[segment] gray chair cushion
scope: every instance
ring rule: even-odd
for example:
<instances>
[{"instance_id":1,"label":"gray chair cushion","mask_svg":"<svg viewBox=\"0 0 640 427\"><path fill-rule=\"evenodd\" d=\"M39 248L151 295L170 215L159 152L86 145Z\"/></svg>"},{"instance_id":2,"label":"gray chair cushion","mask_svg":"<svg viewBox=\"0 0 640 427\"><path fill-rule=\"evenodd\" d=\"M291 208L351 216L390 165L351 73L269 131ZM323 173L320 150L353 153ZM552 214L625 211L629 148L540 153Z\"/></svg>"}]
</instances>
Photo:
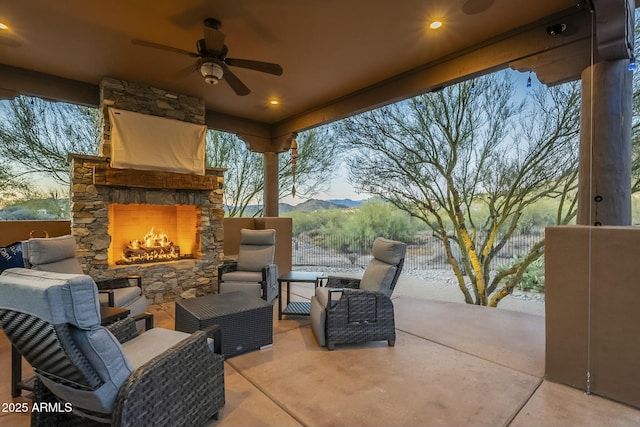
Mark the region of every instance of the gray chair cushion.
<instances>
[{"instance_id":1,"label":"gray chair cushion","mask_svg":"<svg viewBox=\"0 0 640 427\"><path fill-rule=\"evenodd\" d=\"M65 273L84 274L82 270L81 266L79 262L76 258L68 258L59 261L43 264L32 264L31 268L35 270L55 272L61 273Z\"/></svg>"},{"instance_id":2,"label":"gray chair cushion","mask_svg":"<svg viewBox=\"0 0 640 427\"><path fill-rule=\"evenodd\" d=\"M315 289L315 297L321 307L326 308L328 305L329 295L329 291L333 289L332 296L331 294L332 302L332 308L336 304L337 300L339 300L343 292L334 292L337 290L334 288L329 288L320 286Z\"/></svg>"},{"instance_id":3,"label":"gray chair cushion","mask_svg":"<svg viewBox=\"0 0 640 427\"><path fill-rule=\"evenodd\" d=\"M397 269L395 266L383 262L373 258L368 264L362 277L360 284L360 289L385 293L387 289L390 293L390 287Z\"/></svg>"},{"instance_id":4,"label":"gray chair cushion","mask_svg":"<svg viewBox=\"0 0 640 427\"><path fill-rule=\"evenodd\" d=\"M405 255L406 247L405 243L390 240L379 237L374 240L372 251L373 258L367 266L361 280L360 289L364 289L369 291L382 292L384 295L391 296L391 285L397 270L397 265Z\"/></svg>"},{"instance_id":5,"label":"gray chair cushion","mask_svg":"<svg viewBox=\"0 0 640 427\"><path fill-rule=\"evenodd\" d=\"M244 245L240 245L238 257L237 269L244 271L260 271L265 265L273 263L275 248L274 246L264 246Z\"/></svg>"},{"instance_id":6,"label":"gray chair cushion","mask_svg":"<svg viewBox=\"0 0 640 427\"><path fill-rule=\"evenodd\" d=\"M111 411L118 391L121 386L133 371L133 367L127 359L122 347L116 338L105 328L100 325L89 330L72 329L72 336L76 344L105 384L101 388L102 392L96 393L95 402L85 402L86 408L101 411Z\"/></svg>"},{"instance_id":7,"label":"gray chair cushion","mask_svg":"<svg viewBox=\"0 0 640 427\"><path fill-rule=\"evenodd\" d=\"M379 237L374 240L372 251L372 255L377 259L388 264L392 264L397 265L405 255L406 250L406 246L404 243L390 240Z\"/></svg>"},{"instance_id":8,"label":"gray chair cushion","mask_svg":"<svg viewBox=\"0 0 640 427\"><path fill-rule=\"evenodd\" d=\"M262 281L262 271L234 271L232 272L224 273L222 276L222 282L232 281L253 282L258 282Z\"/></svg>"},{"instance_id":9,"label":"gray chair cushion","mask_svg":"<svg viewBox=\"0 0 640 427\"><path fill-rule=\"evenodd\" d=\"M54 325L68 323L80 328L87 329L100 324L100 309L96 285L89 276L83 275L48 272L19 268L4 270L0 278L0 298L3 307L36 316Z\"/></svg>"},{"instance_id":10,"label":"gray chair cushion","mask_svg":"<svg viewBox=\"0 0 640 427\"><path fill-rule=\"evenodd\" d=\"M26 265L31 265L33 268L45 271L52 271L64 273L70 273L83 274L80 264L76 257L76 242L74 237L69 234L64 236L49 238L34 238L23 241L23 256L25 257Z\"/></svg>"},{"instance_id":11,"label":"gray chair cushion","mask_svg":"<svg viewBox=\"0 0 640 427\"><path fill-rule=\"evenodd\" d=\"M128 360L134 369L138 368L189 336L189 334L183 332L159 328L155 328L147 331L135 339L125 342L122 346Z\"/></svg>"},{"instance_id":12,"label":"gray chair cushion","mask_svg":"<svg viewBox=\"0 0 640 427\"><path fill-rule=\"evenodd\" d=\"M126 307L134 302L138 298L141 296L141 289L137 286L129 286L131 287L119 288L113 290L114 294L114 303L116 307ZM104 305L108 304L108 294L104 293L100 293L100 303ZM142 311L146 310L146 305L144 310Z\"/></svg>"},{"instance_id":13,"label":"gray chair cushion","mask_svg":"<svg viewBox=\"0 0 640 427\"><path fill-rule=\"evenodd\" d=\"M119 307L128 309L131 311L131 315L147 312L147 300L145 296L140 295L140 296L126 303ZM142 323L138 320L138 324ZM140 328L138 332L141 332ZM117 296L117 291L116 294Z\"/></svg>"},{"instance_id":14,"label":"gray chair cushion","mask_svg":"<svg viewBox=\"0 0 640 427\"><path fill-rule=\"evenodd\" d=\"M271 229L263 230L240 229L240 244L238 256L237 270L244 271L260 271L265 265L273 263L275 251L275 230Z\"/></svg>"},{"instance_id":15,"label":"gray chair cushion","mask_svg":"<svg viewBox=\"0 0 640 427\"><path fill-rule=\"evenodd\" d=\"M320 346L326 346L326 337L325 333L326 321L326 300L324 305L318 300L317 291L315 296L311 298L310 317L312 329L315 336ZM316 288L319 289L326 289L324 288Z\"/></svg>"},{"instance_id":16,"label":"gray chair cushion","mask_svg":"<svg viewBox=\"0 0 640 427\"><path fill-rule=\"evenodd\" d=\"M271 246L275 245L275 230L273 229L258 230L246 229L240 229L240 244L251 245L267 246Z\"/></svg>"}]
</instances>

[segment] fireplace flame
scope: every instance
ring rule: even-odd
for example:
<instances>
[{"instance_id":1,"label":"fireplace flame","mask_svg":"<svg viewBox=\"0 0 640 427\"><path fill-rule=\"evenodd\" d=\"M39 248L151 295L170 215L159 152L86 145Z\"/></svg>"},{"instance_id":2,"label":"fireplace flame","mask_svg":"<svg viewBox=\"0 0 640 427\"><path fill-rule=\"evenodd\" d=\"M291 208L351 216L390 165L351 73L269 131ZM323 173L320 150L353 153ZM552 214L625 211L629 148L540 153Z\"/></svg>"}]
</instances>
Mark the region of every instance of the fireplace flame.
<instances>
[{"instance_id":1,"label":"fireplace flame","mask_svg":"<svg viewBox=\"0 0 640 427\"><path fill-rule=\"evenodd\" d=\"M191 255L180 256L180 247L174 244L166 233L163 232L157 233L152 226L150 231L143 236L142 240L135 239L130 241L124 249L120 260L115 264L123 264L142 263L166 261L174 260L184 258L192 258Z\"/></svg>"}]
</instances>

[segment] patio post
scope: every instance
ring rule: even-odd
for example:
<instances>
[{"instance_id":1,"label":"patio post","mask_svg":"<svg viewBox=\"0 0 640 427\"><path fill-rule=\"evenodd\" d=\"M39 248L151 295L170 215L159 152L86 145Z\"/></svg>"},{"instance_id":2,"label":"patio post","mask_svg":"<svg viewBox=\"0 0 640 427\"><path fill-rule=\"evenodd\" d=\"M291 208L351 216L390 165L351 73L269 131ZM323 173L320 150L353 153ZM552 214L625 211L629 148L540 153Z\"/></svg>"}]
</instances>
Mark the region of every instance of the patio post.
<instances>
[{"instance_id":1,"label":"patio post","mask_svg":"<svg viewBox=\"0 0 640 427\"><path fill-rule=\"evenodd\" d=\"M263 217L279 217L279 166L278 153L274 152L264 152L264 202Z\"/></svg>"},{"instance_id":2,"label":"patio post","mask_svg":"<svg viewBox=\"0 0 640 427\"><path fill-rule=\"evenodd\" d=\"M631 225L631 172L632 72L628 71L629 59L598 62L582 71L582 100L580 134L579 179L579 191L577 225Z\"/></svg>"}]
</instances>

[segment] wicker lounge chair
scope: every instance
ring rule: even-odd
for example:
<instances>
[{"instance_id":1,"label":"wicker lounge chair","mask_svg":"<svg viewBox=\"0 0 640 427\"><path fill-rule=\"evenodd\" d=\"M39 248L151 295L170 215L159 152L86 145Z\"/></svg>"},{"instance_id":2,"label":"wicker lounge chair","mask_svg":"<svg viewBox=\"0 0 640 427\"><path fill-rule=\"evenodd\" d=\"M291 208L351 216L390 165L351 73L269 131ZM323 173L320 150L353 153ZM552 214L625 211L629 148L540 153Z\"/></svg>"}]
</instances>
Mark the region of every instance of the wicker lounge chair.
<instances>
[{"instance_id":1,"label":"wicker lounge chair","mask_svg":"<svg viewBox=\"0 0 640 427\"><path fill-rule=\"evenodd\" d=\"M224 358L220 354L221 342L218 326L191 334L158 328L152 329L138 336L134 321L130 318L115 323L108 329L100 325L98 292L92 279L85 275L73 275L16 268L4 271L0 277L0 325L11 341L32 366L36 374L34 405L46 404L47 411L32 411L32 425L89 425L100 423L121 426L201 425L217 414L224 404ZM209 339L213 340L216 352L212 351Z\"/></svg>"},{"instance_id":2,"label":"wicker lounge chair","mask_svg":"<svg viewBox=\"0 0 640 427\"><path fill-rule=\"evenodd\" d=\"M220 293L240 291L260 297L270 303L278 296L278 267L274 264L275 244L275 230L271 229L261 230L241 229L239 254L237 262L228 263L219 268L218 273L220 288Z\"/></svg>"},{"instance_id":3,"label":"wicker lounge chair","mask_svg":"<svg viewBox=\"0 0 640 427\"><path fill-rule=\"evenodd\" d=\"M387 340L390 347L395 345L395 330L394 311L391 296L403 266L406 249L406 244L381 238L377 238L374 242L372 252L374 258L369 262L361 279L345 278L329 276L326 287L318 287L311 301L311 318L313 331L320 345L333 351L335 344L358 343L372 341Z\"/></svg>"},{"instance_id":4,"label":"wicker lounge chair","mask_svg":"<svg viewBox=\"0 0 640 427\"><path fill-rule=\"evenodd\" d=\"M63 273L84 274L82 267L76 256L76 239L70 235L50 238L33 238L22 242L24 262L25 267L37 270ZM140 275L127 277L96 282L100 293L101 304L116 307L129 309L133 316L145 313L147 309L147 299L142 293Z\"/></svg>"}]
</instances>

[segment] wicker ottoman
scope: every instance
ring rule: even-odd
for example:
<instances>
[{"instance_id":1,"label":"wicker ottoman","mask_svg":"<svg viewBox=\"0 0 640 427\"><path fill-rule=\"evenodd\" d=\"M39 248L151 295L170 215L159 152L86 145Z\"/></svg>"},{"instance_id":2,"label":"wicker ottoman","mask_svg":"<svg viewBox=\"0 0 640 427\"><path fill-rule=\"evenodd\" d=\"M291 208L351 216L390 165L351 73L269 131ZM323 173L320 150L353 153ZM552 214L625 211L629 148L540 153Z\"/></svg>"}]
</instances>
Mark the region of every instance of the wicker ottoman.
<instances>
[{"instance_id":1,"label":"wicker ottoman","mask_svg":"<svg viewBox=\"0 0 640 427\"><path fill-rule=\"evenodd\" d=\"M251 296L241 292L229 292L231 293L216 294L190 299L176 300L175 309L175 330L190 333L217 323L220 327L222 336L222 353L226 358L273 344L273 306L260 298Z\"/></svg>"}]
</instances>

